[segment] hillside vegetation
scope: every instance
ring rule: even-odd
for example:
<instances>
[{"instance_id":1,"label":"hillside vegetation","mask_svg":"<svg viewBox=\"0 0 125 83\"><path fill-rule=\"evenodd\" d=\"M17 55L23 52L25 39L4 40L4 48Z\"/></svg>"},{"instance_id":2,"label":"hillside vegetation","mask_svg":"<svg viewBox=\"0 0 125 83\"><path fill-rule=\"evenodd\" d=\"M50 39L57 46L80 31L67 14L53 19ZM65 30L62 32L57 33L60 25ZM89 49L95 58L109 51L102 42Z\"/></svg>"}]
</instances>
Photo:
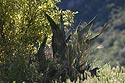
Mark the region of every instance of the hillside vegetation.
<instances>
[{"instance_id":1,"label":"hillside vegetation","mask_svg":"<svg viewBox=\"0 0 125 83\"><path fill-rule=\"evenodd\" d=\"M122 58L124 60L124 38L118 39L125 33L123 29L121 32L122 27L119 31L116 26L121 27L119 24L121 25L123 21L119 20L115 23L116 19L113 20L117 15L111 17L111 20L108 20L109 23L104 24L99 27L98 22L96 24L96 16L87 22L82 21L76 26L74 22L74 16L79 12L68 10L64 10L59 8L56 4L60 2L60 0L4 0L0 0L0 83L106 83L104 82L112 83L125 83L125 68L123 67L124 63L121 59ZM111 64L104 64L111 60ZM123 50L118 51L118 49L123 49ZM123 33L117 35L116 33ZM117 11L121 11L120 9ZM94 40L98 40L97 42ZM99 18L102 19L104 18Z\"/></svg>"}]
</instances>

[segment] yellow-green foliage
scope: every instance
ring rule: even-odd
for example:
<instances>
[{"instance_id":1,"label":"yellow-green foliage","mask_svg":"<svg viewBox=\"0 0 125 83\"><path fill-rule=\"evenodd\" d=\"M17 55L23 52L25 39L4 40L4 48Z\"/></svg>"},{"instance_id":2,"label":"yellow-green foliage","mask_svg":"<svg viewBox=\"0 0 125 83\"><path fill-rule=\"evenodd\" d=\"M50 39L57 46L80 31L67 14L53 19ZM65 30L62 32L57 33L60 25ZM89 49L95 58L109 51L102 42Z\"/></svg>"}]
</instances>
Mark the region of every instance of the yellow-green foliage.
<instances>
[{"instance_id":1,"label":"yellow-green foliage","mask_svg":"<svg viewBox=\"0 0 125 83\"><path fill-rule=\"evenodd\" d=\"M11 57L9 56L16 56L20 54L21 54L21 56L26 54L27 52L27 55L30 55L35 52L32 50L33 46L34 43L37 42L42 41L45 34L49 34L50 36L50 27L49 23L43 13L43 11L50 15L51 17L56 19L55 22L59 23L59 19L61 11L55 4L61 0L0 0L0 52L1 50L0 57L0 62L6 62L1 59L5 58L8 59L5 56ZM62 11L64 20L67 27L73 23L73 17L75 13L68 10L64 11Z\"/></svg>"},{"instance_id":2,"label":"yellow-green foliage","mask_svg":"<svg viewBox=\"0 0 125 83\"><path fill-rule=\"evenodd\" d=\"M34 58L35 51L34 44L35 42L39 42L39 43L43 40L43 36L46 34L51 35L50 32L50 27L49 23L43 13L44 12L45 12L51 16L53 18L55 18L55 21L58 25L61 11L63 13L63 17L65 24L65 26L70 26L73 22L73 17L75 13L68 10L62 11L56 6L56 3L60 2L60 0L0 0L0 80L5 80L4 83L7 83L7 79L11 81L17 78L19 81L21 76L22 77L25 78L26 75L24 73L27 71L29 71L28 66L26 66L29 62L28 63L29 60ZM19 70L17 73L16 70ZM32 74L32 72L28 73L31 74ZM34 74L33 78L35 76Z\"/></svg>"},{"instance_id":3,"label":"yellow-green foliage","mask_svg":"<svg viewBox=\"0 0 125 83\"><path fill-rule=\"evenodd\" d=\"M19 40L22 36L22 41L24 41L26 43L33 43L36 39L39 40L43 37L44 34L50 34L50 26L48 22L43 14L43 11L49 14L52 18L57 19L55 20L58 24L59 22L59 18L61 11L56 5L57 2L59 2L59 0L19 0L1 0L0 3L0 15L1 29L0 31L3 31L4 35L5 35L9 38L7 40L11 39L15 37L17 39L12 39L16 41ZM64 11L62 11L64 15L65 24L70 25L73 23L73 15L74 13L68 10Z\"/></svg>"}]
</instances>

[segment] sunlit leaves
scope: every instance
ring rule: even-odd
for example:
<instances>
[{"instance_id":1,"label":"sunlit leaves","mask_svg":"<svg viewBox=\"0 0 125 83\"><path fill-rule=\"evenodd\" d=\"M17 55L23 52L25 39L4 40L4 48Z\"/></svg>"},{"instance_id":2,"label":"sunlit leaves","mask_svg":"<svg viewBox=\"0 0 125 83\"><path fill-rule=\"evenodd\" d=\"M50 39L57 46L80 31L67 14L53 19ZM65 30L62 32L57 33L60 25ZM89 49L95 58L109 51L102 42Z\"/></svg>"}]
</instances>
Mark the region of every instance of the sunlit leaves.
<instances>
[{"instance_id":1,"label":"sunlit leaves","mask_svg":"<svg viewBox=\"0 0 125 83\"><path fill-rule=\"evenodd\" d=\"M15 69L19 70L17 69L20 67L21 70L21 68L20 64L26 67L20 71L18 71L20 73L23 71L28 71L28 68L25 68L31 64L30 61L30 60L34 59L35 52L39 50L35 48L34 47L35 42L37 42L39 47L39 42L40 44L42 40L43 41L45 33L47 36L48 34L48 39L47 44L50 43L51 35L50 24L47 20L43 12L43 11L50 15L52 18L56 18L55 22L58 23L60 22L60 11L61 11L56 5L57 2L59 2L59 0L0 0L0 63L5 64L12 64L8 66L8 70L11 66L11 69L5 72L9 74L7 75L0 74L0 77L4 77L3 78L7 76L8 80L7 81L12 78L13 78L12 72L11 72L14 67L13 64L18 66L18 68L16 66ZM68 19L65 20L65 22L69 22L69 25L73 23L73 15L75 13L71 12L73 13L68 17L65 17L65 14L63 14L63 19L66 18L68 18ZM72 15L72 22L70 21L69 20L69 19ZM17 77L22 75L20 74L16 77L20 79L21 78ZM16 72L14 74L15 76L17 72ZM18 61L18 63L15 62ZM31 71L30 75L32 73ZM18 60L15 59L20 59ZM28 75L30 76L29 73ZM1 73L1 69L0 71ZM11 73L9 73L10 71ZM23 77L25 77L24 75ZM11 78L9 78L10 76ZM5 83L7 83L6 81ZM11 83L10 81L9 83ZM27 63L27 66L26 65Z\"/></svg>"}]
</instances>

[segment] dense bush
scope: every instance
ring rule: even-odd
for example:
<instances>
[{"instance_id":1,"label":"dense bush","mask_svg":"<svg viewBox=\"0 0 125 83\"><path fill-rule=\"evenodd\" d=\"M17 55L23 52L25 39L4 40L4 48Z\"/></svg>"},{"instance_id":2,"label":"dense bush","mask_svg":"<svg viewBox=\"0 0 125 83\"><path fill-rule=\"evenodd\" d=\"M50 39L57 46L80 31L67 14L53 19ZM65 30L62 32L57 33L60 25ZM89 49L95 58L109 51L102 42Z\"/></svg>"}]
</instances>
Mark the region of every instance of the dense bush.
<instances>
[{"instance_id":1,"label":"dense bush","mask_svg":"<svg viewBox=\"0 0 125 83\"><path fill-rule=\"evenodd\" d=\"M60 1L58 0L0 0L0 79L1 83L12 83L13 80L15 80L19 83L20 83L25 80L29 80L33 82L34 81L39 77L36 71L36 67L33 66L35 65L30 65L32 59L33 60L34 60L34 56L37 50L34 46L38 47L40 42L43 41L44 35L47 34L49 38L51 36L51 32L49 23L46 18L43 12L44 11L48 13L52 18L56 18L55 21L58 25L59 22L60 14L63 13L63 19L65 23L65 26L70 26L73 22L73 20L74 12L68 11L70 10L62 11L56 6L57 1L58 2ZM30 83L32 82L27 82Z\"/></svg>"}]
</instances>

